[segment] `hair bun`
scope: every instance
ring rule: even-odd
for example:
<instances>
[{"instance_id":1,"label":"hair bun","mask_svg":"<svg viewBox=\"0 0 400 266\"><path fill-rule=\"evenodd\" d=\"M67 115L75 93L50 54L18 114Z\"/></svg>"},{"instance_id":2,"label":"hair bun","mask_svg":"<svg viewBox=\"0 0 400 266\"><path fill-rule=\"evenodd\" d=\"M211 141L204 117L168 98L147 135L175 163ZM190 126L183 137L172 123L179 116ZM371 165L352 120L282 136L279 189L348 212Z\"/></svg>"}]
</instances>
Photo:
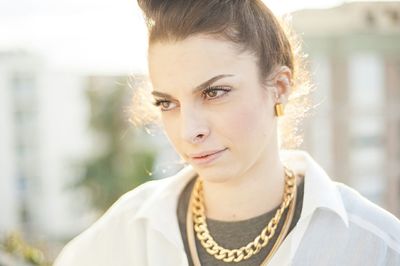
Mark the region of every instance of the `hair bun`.
<instances>
[{"instance_id":1,"label":"hair bun","mask_svg":"<svg viewBox=\"0 0 400 266\"><path fill-rule=\"evenodd\" d=\"M168 1L162 0L139 0L137 1L140 8L144 10L150 10L159 9L163 4L164 3Z\"/></svg>"},{"instance_id":2,"label":"hair bun","mask_svg":"<svg viewBox=\"0 0 400 266\"><path fill-rule=\"evenodd\" d=\"M186 0L137 0L139 6L142 10L147 18L154 18L154 14L158 12L162 13L170 8L171 5L175 5L184 4Z\"/></svg>"}]
</instances>

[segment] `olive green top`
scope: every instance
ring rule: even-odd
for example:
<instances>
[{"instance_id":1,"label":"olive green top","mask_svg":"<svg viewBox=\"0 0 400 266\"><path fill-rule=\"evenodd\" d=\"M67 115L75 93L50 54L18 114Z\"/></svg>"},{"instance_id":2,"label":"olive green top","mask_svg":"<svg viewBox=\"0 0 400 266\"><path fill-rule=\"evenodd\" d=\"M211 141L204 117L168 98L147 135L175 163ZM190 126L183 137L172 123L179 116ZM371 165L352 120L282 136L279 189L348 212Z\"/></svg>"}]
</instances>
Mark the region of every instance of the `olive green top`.
<instances>
[{"instance_id":1,"label":"olive green top","mask_svg":"<svg viewBox=\"0 0 400 266\"><path fill-rule=\"evenodd\" d=\"M229 222L210 219L206 218L208 228L212 236L217 243L226 248L231 249L239 248L246 245L257 237L271 219L272 219L280 205L270 211L255 217L245 220ZM287 207L281 218L277 228L273 236L269 241L267 245L260 250L260 252L246 260L239 262L226 262L218 260L206 252L196 237L196 246L199 258L202 265L213 265L217 266L222 265L248 266L260 265L268 254L280 233L287 215L288 208ZM186 254L187 254L189 265L193 265L188 244L186 230L186 216L191 193L195 181L197 176L195 176L185 187L180 195L178 203L177 212L180 230L183 241ZM292 222L289 228L288 235L295 226L300 216L303 202L304 184L304 177L297 187L297 193L295 211Z\"/></svg>"}]
</instances>

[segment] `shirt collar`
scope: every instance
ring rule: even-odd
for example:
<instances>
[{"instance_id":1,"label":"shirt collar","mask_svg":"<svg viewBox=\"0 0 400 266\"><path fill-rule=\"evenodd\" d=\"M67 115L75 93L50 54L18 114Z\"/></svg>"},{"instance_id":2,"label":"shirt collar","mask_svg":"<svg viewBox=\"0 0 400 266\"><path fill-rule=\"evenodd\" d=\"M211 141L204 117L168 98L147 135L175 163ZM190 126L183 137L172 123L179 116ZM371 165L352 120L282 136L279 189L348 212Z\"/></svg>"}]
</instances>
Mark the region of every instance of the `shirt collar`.
<instances>
[{"instance_id":1,"label":"shirt collar","mask_svg":"<svg viewBox=\"0 0 400 266\"><path fill-rule=\"evenodd\" d=\"M347 227L349 226L348 217L343 204L340 193L337 189L335 184L313 158L305 150L280 150L280 157L283 164L296 172L304 174L304 192L303 207L300 218L301 219L313 214L316 209L323 208L331 211L335 213L340 217ZM145 202L137 212L134 218L146 218L153 228L159 231L168 239L182 249L183 245L180 235L176 233L180 231L176 213L179 195L185 186L196 173L191 165L187 165L175 175L162 180L154 181L160 183L156 190Z\"/></svg>"},{"instance_id":2,"label":"shirt collar","mask_svg":"<svg viewBox=\"0 0 400 266\"><path fill-rule=\"evenodd\" d=\"M171 242L175 244L178 247L182 249L184 248L182 240L180 236L177 232L180 232L178 220L176 213L177 213L178 199L181 192L187 184L196 173L191 165L187 165L173 176L165 178L161 180L149 181L152 182L158 182L156 191L152 192L149 198L146 199L135 215L132 220L139 219L145 219L154 230L158 230L163 235Z\"/></svg>"},{"instance_id":3,"label":"shirt collar","mask_svg":"<svg viewBox=\"0 0 400 266\"><path fill-rule=\"evenodd\" d=\"M304 191L303 206L300 218L301 219L313 214L316 209L325 209L336 213L347 227L349 227L348 215L344 206L341 195L335 184L319 164L311 157L309 153L303 150L281 150L280 155L283 164L298 173L302 173L304 176Z\"/></svg>"}]
</instances>

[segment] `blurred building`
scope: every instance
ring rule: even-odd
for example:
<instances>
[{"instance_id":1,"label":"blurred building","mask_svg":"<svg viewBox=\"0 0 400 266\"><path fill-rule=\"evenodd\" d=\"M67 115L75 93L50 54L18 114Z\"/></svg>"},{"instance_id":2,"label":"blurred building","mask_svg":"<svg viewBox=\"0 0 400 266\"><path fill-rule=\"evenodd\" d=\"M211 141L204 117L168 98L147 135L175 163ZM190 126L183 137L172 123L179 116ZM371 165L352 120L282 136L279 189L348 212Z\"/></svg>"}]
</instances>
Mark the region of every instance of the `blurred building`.
<instances>
[{"instance_id":1,"label":"blurred building","mask_svg":"<svg viewBox=\"0 0 400 266\"><path fill-rule=\"evenodd\" d=\"M380 2L357 2L344 4L335 8L319 10L304 10L293 13L292 22L296 32L300 34L303 41L303 48L309 56L310 67L317 89L314 101L321 104L318 108L314 117L308 120L304 145L321 163L333 179L349 184L371 200L400 217L400 2Z\"/></svg>"},{"instance_id":2,"label":"blurred building","mask_svg":"<svg viewBox=\"0 0 400 266\"><path fill-rule=\"evenodd\" d=\"M88 112L84 94L85 81L80 75L62 72L47 65L44 59L29 52L17 51L2 51L0 55L0 209L0 235L13 230L23 231L28 237L36 238L69 236L81 228L85 218L82 214L86 213L84 193L74 190L67 189L80 175L76 162L85 155L88 150L88 142L87 123Z\"/></svg>"},{"instance_id":3,"label":"blurred building","mask_svg":"<svg viewBox=\"0 0 400 266\"><path fill-rule=\"evenodd\" d=\"M77 72L56 69L42 57L30 52L18 50L0 51L0 215L0 238L4 234L15 230L24 233L25 237L35 241L68 240L80 232L97 218L97 214L91 207L88 191L74 185L83 175L82 163L87 159L100 153L105 144L104 140L90 129L90 106L87 94L87 90L96 90L103 94L109 92L117 85L128 80L128 76L102 75L90 75ZM159 130L154 129L147 131L138 129L135 136L138 145L155 145L160 151L154 169L149 169L153 178L160 178L168 175L177 170L170 164L177 160L176 155L168 146L168 142ZM121 116L130 103L131 98L127 97L125 106L121 106ZM137 81L144 79L141 75L136 75Z\"/></svg>"}]
</instances>

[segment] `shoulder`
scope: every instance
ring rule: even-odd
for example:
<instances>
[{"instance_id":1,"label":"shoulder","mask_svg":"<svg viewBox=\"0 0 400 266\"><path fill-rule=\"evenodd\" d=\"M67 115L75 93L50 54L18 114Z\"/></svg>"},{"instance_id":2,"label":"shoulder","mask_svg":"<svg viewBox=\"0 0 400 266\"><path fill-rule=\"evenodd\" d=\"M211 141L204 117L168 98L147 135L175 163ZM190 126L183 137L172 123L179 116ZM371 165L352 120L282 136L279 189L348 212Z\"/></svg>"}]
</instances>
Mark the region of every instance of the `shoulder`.
<instances>
[{"instance_id":1,"label":"shoulder","mask_svg":"<svg viewBox=\"0 0 400 266\"><path fill-rule=\"evenodd\" d=\"M334 182L341 195L342 200L347 213L350 225L359 228L361 233L362 231L382 241L397 252L400 253L400 220L391 213L369 200L356 190L340 182Z\"/></svg>"},{"instance_id":2,"label":"shoulder","mask_svg":"<svg viewBox=\"0 0 400 266\"><path fill-rule=\"evenodd\" d=\"M122 251L125 239L126 235L133 233L134 230L139 229L138 226L132 227L132 223L135 219L136 215L144 205L169 183L171 177L168 178L148 181L121 196L98 220L68 243L61 251L56 260L54 265L58 266L71 265L91 265L95 261L102 263L106 263L102 257L109 253L110 243L116 243L121 246L120 250L115 252Z\"/></svg>"}]
</instances>

